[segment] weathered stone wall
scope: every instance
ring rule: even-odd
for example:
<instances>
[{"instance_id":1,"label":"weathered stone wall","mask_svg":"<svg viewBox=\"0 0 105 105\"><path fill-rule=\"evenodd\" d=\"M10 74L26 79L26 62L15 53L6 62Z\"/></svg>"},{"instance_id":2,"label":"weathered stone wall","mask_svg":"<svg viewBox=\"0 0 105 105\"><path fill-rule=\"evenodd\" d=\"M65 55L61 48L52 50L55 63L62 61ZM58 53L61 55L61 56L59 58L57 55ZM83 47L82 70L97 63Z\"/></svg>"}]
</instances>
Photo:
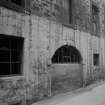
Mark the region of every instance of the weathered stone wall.
<instances>
[{"instance_id":1,"label":"weathered stone wall","mask_svg":"<svg viewBox=\"0 0 105 105\"><path fill-rule=\"evenodd\" d=\"M23 57L24 55L23 59L24 59L22 71L23 71L23 75L13 76L5 76L0 77L0 103L3 102L8 103L12 104L10 103L14 103L21 102L23 100L22 104L24 102L25 102L24 100L26 96L26 87L25 89L27 83L28 75L29 72L27 72L29 69L29 28L30 30L29 25L29 16L25 14L16 12L5 8L4 7L0 7L0 34L6 35L23 37L24 39L24 47L23 54L24 52ZM2 71L2 68L1 69Z\"/></svg>"},{"instance_id":2,"label":"weathered stone wall","mask_svg":"<svg viewBox=\"0 0 105 105\"><path fill-rule=\"evenodd\" d=\"M41 64L40 68L33 66L33 71L39 69L39 70L42 69L41 73L42 71L42 75L46 70L49 74L50 69L53 69L51 68L52 62L51 64L51 59L56 50L62 46L66 44L76 47L80 52L83 58L83 65L84 79L85 81L83 82L88 82L91 80L88 80L92 74L90 73L94 70L93 61L93 54L95 53L99 53L100 55L100 63L99 67L102 63L102 66L104 66L104 60L102 60L105 53L104 51L104 43L103 44L104 39L102 38L96 37L88 33L77 30L74 30L63 26L62 24L54 22L55 21L50 21L45 18L40 17L32 15L32 40L31 44L32 46L34 45L31 50L32 58L32 65L37 65L38 61L40 61L39 63ZM44 74L47 79L47 76L45 72ZM99 50L102 49L103 49L103 50ZM45 70L44 72L43 70ZM36 49L38 50L35 50Z\"/></svg>"},{"instance_id":3,"label":"weathered stone wall","mask_svg":"<svg viewBox=\"0 0 105 105\"><path fill-rule=\"evenodd\" d=\"M71 91L75 89L80 88L83 86L83 72L82 65L80 64L76 64L77 63L73 64L53 64L52 67L53 69L49 72L51 72L51 91L52 95L53 95L64 92Z\"/></svg>"},{"instance_id":4,"label":"weathered stone wall","mask_svg":"<svg viewBox=\"0 0 105 105\"><path fill-rule=\"evenodd\" d=\"M83 60L82 62L83 64L83 73L84 83L90 83L91 80L95 80L96 78L105 77L101 75L104 74L105 56L105 41L103 37L97 37L92 34L90 34L91 27L90 4L91 4L89 0L80 1L76 0L75 0L75 4L76 2L77 8L74 8L73 23L76 27L75 29L68 27L64 26L62 23L55 21L55 16L57 15L53 15L53 18L46 18L46 15L42 15L38 14L39 15L33 14L29 15L21 13L18 13L8 9L1 7L0 10L0 34L12 35L16 36L20 36L24 37L24 41L23 68L23 74L22 76L10 77L0 77L0 99L5 102L9 103L13 102L14 98L19 102L21 101L19 98L26 101L27 98L27 100L31 100L31 99L35 101L40 98L51 95L51 76L52 64L51 59L56 50L60 47L66 44L76 47L80 52L82 56ZM104 4L104 0L96 0L98 1L94 1L99 5L100 9L100 36L104 36L104 21L103 23L105 16L102 14L105 12L103 2ZM93 67L93 53L99 53L100 55L100 64L98 68L99 72L98 73L97 67ZM12 92L12 90L16 90L16 92ZM96 69L97 73L93 71ZM16 98L15 96L20 97ZM53 12L52 14L49 16L52 16ZM24 89L24 92L20 92L23 91Z\"/></svg>"},{"instance_id":5,"label":"weathered stone wall","mask_svg":"<svg viewBox=\"0 0 105 105\"><path fill-rule=\"evenodd\" d=\"M69 23L69 19L65 17L69 17L67 10L69 9L68 5L63 7L63 4L64 6L66 1L67 2L69 1L65 0L65 2L63 0L62 1L56 0L58 1L52 0L40 0L42 1L37 0L33 0L31 3L31 10L32 14L35 14L40 16L45 17L48 19L52 20L56 20L56 21L68 26L69 27L71 26L81 31L88 32L92 34L92 32L94 36L95 35L97 34L93 32L92 27L92 3L96 5L98 7L99 11L99 21L100 21L97 35L100 36L100 32L104 34L104 0L83 0L85 1L81 0L73 0L72 3L72 12L71 16L72 20L70 24ZM69 3L66 3L67 4Z\"/></svg>"}]
</instances>

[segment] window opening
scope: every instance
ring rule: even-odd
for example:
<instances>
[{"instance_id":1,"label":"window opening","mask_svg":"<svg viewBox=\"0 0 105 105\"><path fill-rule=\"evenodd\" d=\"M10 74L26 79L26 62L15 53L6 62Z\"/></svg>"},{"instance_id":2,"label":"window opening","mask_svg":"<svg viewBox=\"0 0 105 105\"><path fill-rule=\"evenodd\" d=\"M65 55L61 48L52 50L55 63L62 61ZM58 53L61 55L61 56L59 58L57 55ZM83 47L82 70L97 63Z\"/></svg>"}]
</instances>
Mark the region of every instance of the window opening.
<instances>
[{"instance_id":1,"label":"window opening","mask_svg":"<svg viewBox=\"0 0 105 105\"><path fill-rule=\"evenodd\" d=\"M94 66L98 66L99 64L99 54L93 54L93 62Z\"/></svg>"},{"instance_id":2,"label":"window opening","mask_svg":"<svg viewBox=\"0 0 105 105\"><path fill-rule=\"evenodd\" d=\"M92 4L92 18L93 30L94 33L97 33L99 21L99 11L98 7Z\"/></svg>"},{"instance_id":3,"label":"window opening","mask_svg":"<svg viewBox=\"0 0 105 105\"><path fill-rule=\"evenodd\" d=\"M22 4L23 0L11 0L11 2L16 4L20 6L22 6Z\"/></svg>"},{"instance_id":4,"label":"window opening","mask_svg":"<svg viewBox=\"0 0 105 105\"><path fill-rule=\"evenodd\" d=\"M56 51L52 58L52 63L81 63L81 59L82 61L81 56L79 52L76 48L71 46L66 45L64 46L63 46Z\"/></svg>"},{"instance_id":5,"label":"window opening","mask_svg":"<svg viewBox=\"0 0 105 105\"><path fill-rule=\"evenodd\" d=\"M71 21L72 15L72 0L69 0L69 23L71 23L72 19Z\"/></svg>"},{"instance_id":6,"label":"window opening","mask_svg":"<svg viewBox=\"0 0 105 105\"><path fill-rule=\"evenodd\" d=\"M0 66L1 70L0 71L0 75L14 75L21 74L21 70L22 58L22 50L23 42L23 38L11 37L12 36L8 37L7 37L3 35L2 38L0 35Z\"/></svg>"}]
</instances>

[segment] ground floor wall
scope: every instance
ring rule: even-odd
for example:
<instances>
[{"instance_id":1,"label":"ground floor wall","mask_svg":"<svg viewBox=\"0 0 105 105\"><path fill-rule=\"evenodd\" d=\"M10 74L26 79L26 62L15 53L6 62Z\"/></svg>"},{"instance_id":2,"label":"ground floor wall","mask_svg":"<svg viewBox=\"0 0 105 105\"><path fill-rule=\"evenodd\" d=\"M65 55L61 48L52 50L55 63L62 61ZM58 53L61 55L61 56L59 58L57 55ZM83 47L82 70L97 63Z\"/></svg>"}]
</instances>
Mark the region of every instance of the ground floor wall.
<instances>
[{"instance_id":1,"label":"ground floor wall","mask_svg":"<svg viewBox=\"0 0 105 105\"><path fill-rule=\"evenodd\" d=\"M83 87L83 69L81 64L53 64L53 69L51 73L51 91L52 95L54 95L65 92L71 91L75 89L77 89Z\"/></svg>"},{"instance_id":2,"label":"ground floor wall","mask_svg":"<svg viewBox=\"0 0 105 105\"><path fill-rule=\"evenodd\" d=\"M31 37L32 41L31 42L31 46L33 46L31 49L31 58L32 64L31 68L34 64L34 68L32 68L33 72L35 70L36 72L37 68L36 65L38 65L37 62L38 64L37 59L41 65L38 69L43 71L44 68L45 70L45 72L49 72L51 67L52 67L52 60L51 62L52 57L58 48L62 47L64 45L74 46L81 54L83 60L82 61L83 71L84 83L86 84L90 83L91 80L100 78L100 75L103 79L105 77L101 75L104 71L105 59L105 41L103 38L97 37L88 33L81 31L72 29L68 27L66 27L60 24L53 21L45 20L47 19L35 16L32 16L31 18L32 22L31 31L32 29ZM98 54L99 56L99 62L98 64L94 64L94 54ZM100 35L101 37L101 32Z\"/></svg>"},{"instance_id":3,"label":"ground floor wall","mask_svg":"<svg viewBox=\"0 0 105 105\"><path fill-rule=\"evenodd\" d=\"M27 78L26 71L30 70L29 69L29 38L29 16L25 14L16 12L5 8L4 7L0 7L0 40L2 35L2 38L4 35L4 39L6 37L10 38L8 37L16 38L14 37L18 38L17 37L24 39L23 52L23 54L22 59L23 57L22 63L23 61L22 66L22 72L21 74L13 75L15 76L8 74L9 75L0 75L0 104L7 103L8 105L10 104L23 103L23 105L26 101L26 98L27 94L26 96L27 91L26 87L30 85L28 83L27 80L26 76ZM0 69L1 73L2 74L3 68ZM5 43L2 43L3 44L5 45ZM30 96L29 96L29 97L33 98ZM2 46L1 44L1 41L0 44Z\"/></svg>"},{"instance_id":4,"label":"ground floor wall","mask_svg":"<svg viewBox=\"0 0 105 105\"><path fill-rule=\"evenodd\" d=\"M72 82L80 84L87 84L91 83L91 81L99 79L104 79L105 75L104 64L105 66L105 40L102 38L97 37L92 35L88 33L77 30L71 29L73 28L66 27L61 24L54 21L48 20L46 18L40 17L33 15L30 16L25 14L18 13L4 8L0 8L1 12L0 19L0 34L7 35L19 36L24 38L23 59L22 73L21 75L13 76L4 76L0 77L0 96L1 102L12 103L23 103L36 101L43 98L43 97L47 97L52 95L52 72L55 73L54 65L52 62L52 57L58 48L63 47L61 46L67 45L75 47L80 53L82 58L81 67L80 71L78 65L77 68L79 69L75 69L74 73L74 69L76 66L71 70L70 75L77 75L79 76L74 76L77 80L81 78L79 77L83 77L81 81ZM99 62L98 66L93 64L94 59L93 58L93 54L99 54ZM54 78L58 77L59 71L57 75ZM63 83L60 82L62 85L63 87ZM62 65L58 67L61 68ZM68 78L68 74L67 76L66 80ZM78 70L78 74L77 71L75 71ZM69 81L66 82L69 83ZM67 72L69 71L68 69ZM65 71L64 74L66 73ZM82 76L80 75L83 74Z\"/></svg>"}]
</instances>

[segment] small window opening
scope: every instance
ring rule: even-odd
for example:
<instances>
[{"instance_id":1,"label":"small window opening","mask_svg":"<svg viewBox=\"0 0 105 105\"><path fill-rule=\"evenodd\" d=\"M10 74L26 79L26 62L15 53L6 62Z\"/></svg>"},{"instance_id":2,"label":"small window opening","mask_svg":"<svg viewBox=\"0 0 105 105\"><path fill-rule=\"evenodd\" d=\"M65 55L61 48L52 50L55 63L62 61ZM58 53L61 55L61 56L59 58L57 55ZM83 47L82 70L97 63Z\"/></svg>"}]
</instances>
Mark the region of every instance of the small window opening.
<instances>
[{"instance_id":1,"label":"small window opening","mask_svg":"<svg viewBox=\"0 0 105 105\"><path fill-rule=\"evenodd\" d=\"M93 54L93 62L94 66L99 66L99 54Z\"/></svg>"},{"instance_id":2,"label":"small window opening","mask_svg":"<svg viewBox=\"0 0 105 105\"><path fill-rule=\"evenodd\" d=\"M72 17L72 0L69 0L69 22L71 25Z\"/></svg>"},{"instance_id":3,"label":"small window opening","mask_svg":"<svg viewBox=\"0 0 105 105\"><path fill-rule=\"evenodd\" d=\"M98 11L98 7L93 4L92 5L92 14L94 15L98 15L99 9Z\"/></svg>"},{"instance_id":4,"label":"small window opening","mask_svg":"<svg viewBox=\"0 0 105 105\"><path fill-rule=\"evenodd\" d=\"M97 33L99 21L99 10L97 6L93 5L92 6L92 18L93 30L94 33Z\"/></svg>"}]
</instances>

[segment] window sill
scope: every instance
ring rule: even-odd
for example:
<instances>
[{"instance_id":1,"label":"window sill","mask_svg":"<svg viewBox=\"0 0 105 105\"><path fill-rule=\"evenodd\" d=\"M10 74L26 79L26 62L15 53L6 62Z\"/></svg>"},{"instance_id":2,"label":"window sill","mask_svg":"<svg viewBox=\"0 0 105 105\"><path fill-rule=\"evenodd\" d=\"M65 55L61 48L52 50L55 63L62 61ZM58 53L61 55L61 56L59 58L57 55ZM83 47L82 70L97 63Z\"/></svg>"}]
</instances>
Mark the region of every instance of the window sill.
<instances>
[{"instance_id":1,"label":"window sill","mask_svg":"<svg viewBox=\"0 0 105 105\"><path fill-rule=\"evenodd\" d=\"M13 75L9 76L1 76L0 79L7 80L13 79L11 80L17 80L21 78L25 78L24 77L23 75Z\"/></svg>"}]
</instances>

